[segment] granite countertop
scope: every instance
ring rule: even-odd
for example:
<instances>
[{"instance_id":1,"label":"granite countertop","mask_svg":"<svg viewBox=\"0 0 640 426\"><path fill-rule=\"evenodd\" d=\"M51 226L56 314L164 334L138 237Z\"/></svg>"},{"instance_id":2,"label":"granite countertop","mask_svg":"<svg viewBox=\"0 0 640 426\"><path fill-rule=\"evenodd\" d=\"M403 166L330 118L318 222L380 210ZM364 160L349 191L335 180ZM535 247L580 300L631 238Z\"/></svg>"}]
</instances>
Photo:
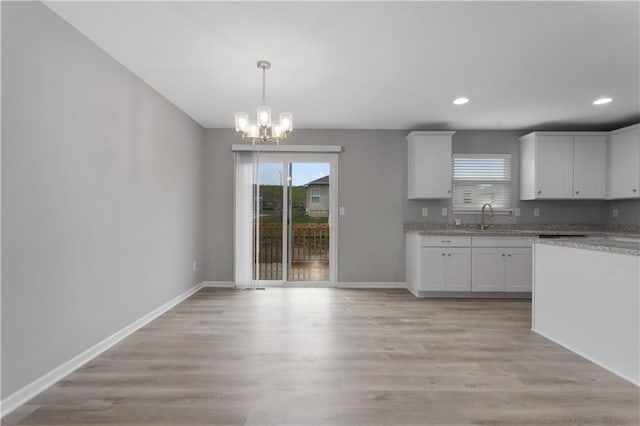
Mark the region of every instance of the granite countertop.
<instances>
[{"instance_id":1,"label":"granite countertop","mask_svg":"<svg viewBox=\"0 0 640 426\"><path fill-rule=\"evenodd\" d=\"M534 241L537 244L543 244L591 250L635 256L640 256L640 237L637 242L627 241L622 241L603 238L558 238L556 239L542 239Z\"/></svg>"},{"instance_id":2,"label":"granite countertop","mask_svg":"<svg viewBox=\"0 0 640 426\"><path fill-rule=\"evenodd\" d=\"M405 223L404 228L405 232L416 233L423 235L455 235L514 236L524 236L555 235L560 234L565 235L608 236L635 236L640 237L640 226L632 225L608 225L586 224L491 224L486 230L480 230L478 224L456 226L449 224L441 224L421 223Z\"/></svg>"},{"instance_id":3,"label":"granite countertop","mask_svg":"<svg viewBox=\"0 0 640 426\"><path fill-rule=\"evenodd\" d=\"M516 236L536 238L535 243L546 244L594 250L615 253L640 256L640 226L632 225L604 225L582 224L543 224L491 225L481 232L478 225L468 225L456 226L449 224L407 223L404 228L406 233L416 233L422 235L454 235L477 236ZM574 237L545 239L536 239L539 235L559 235L577 235ZM623 241L612 239L616 237L629 238L638 238L638 241Z\"/></svg>"}]
</instances>

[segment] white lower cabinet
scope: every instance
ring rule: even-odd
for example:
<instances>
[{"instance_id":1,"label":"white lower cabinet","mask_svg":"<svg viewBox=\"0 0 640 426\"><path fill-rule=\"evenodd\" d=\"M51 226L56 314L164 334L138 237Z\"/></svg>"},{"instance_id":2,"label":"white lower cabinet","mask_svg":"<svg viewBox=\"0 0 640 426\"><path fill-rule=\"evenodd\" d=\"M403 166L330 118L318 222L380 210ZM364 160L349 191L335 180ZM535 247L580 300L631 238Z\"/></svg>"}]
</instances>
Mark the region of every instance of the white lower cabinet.
<instances>
[{"instance_id":1,"label":"white lower cabinet","mask_svg":"<svg viewBox=\"0 0 640 426\"><path fill-rule=\"evenodd\" d=\"M506 268L505 275L506 292L532 292L532 248L509 248L507 254Z\"/></svg>"},{"instance_id":2,"label":"white lower cabinet","mask_svg":"<svg viewBox=\"0 0 640 426\"><path fill-rule=\"evenodd\" d=\"M472 248L472 291L479 292L498 292L502 291L513 292L531 292L532 272L532 250L528 248L495 248Z\"/></svg>"},{"instance_id":3,"label":"white lower cabinet","mask_svg":"<svg viewBox=\"0 0 640 426\"><path fill-rule=\"evenodd\" d=\"M528 237L494 236L475 236L471 237L423 235L409 234L407 238L407 287L416 295L422 292L532 292L532 255L531 242Z\"/></svg>"},{"instance_id":4,"label":"white lower cabinet","mask_svg":"<svg viewBox=\"0 0 640 426\"><path fill-rule=\"evenodd\" d=\"M471 291L471 275L470 264L471 252L470 248L440 247L421 247L420 266L421 269L419 290L424 291Z\"/></svg>"},{"instance_id":5,"label":"white lower cabinet","mask_svg":"<svg viewBox=\"0 0 640 426\"><path fill-rule=\"evenodd\" d=\"M506 254L504 248L474 248L472 251L472 291L506 291L505 278L505 264Z\"/></svg>"}]
</instances>

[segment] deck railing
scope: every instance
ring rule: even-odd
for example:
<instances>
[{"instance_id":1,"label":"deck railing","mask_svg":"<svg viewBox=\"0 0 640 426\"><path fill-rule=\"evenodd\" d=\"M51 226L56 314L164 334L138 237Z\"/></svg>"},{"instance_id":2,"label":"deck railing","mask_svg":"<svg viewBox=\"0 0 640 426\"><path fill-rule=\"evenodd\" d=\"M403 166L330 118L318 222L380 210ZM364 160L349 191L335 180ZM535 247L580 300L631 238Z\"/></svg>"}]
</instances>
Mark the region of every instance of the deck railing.
<instances>
[{"instance_id":1,"label":"deck railing","mask_svg":"<svg viewBox=\"0 0 640 426\"><path fill-rule=\"evenodd\" d=\"M329 228L328 224L311 223L296 223L291 226L291 262L319 261L329 261ZM260 262L282 262L282 224L275 223L260 224L259 232L260 244Z\"/></svg>"}]
</instances>

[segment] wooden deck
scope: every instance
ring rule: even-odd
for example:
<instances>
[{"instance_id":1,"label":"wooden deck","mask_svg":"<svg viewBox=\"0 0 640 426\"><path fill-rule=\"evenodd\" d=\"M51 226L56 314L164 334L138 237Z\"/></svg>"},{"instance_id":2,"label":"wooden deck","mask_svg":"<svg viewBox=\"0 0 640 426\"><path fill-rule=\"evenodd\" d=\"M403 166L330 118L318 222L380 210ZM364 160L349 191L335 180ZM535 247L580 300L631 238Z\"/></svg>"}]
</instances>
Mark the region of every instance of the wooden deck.
<instances>
[{"instance_id":1,"label":"wooden deck","mask_svg":"<svg viewBox=\"0 0 640 426\"><path fill-rule=\"evenodd\" d=\"M329 265L329 261L307 261L292 263L289 273L288 281L329 281L330 277ZM282 263L260 263L260 280L282 280Z\"/></svg>"},{"instance_id":2,"label":"wooden deck","mask_svg":"<svg viewBox=\"0 0 640 426\"><path fill-rule=\"evenodd\" d=\"M325 223L294 223L291 228L291 268L289 272L288 281L329 281L329 226ZM260 225L259 239L260 238L259 252L260 264L259 280L283 280L282 268L283 254L282 227L281 223L266 223Z\"/></svg>"}]
</instances>

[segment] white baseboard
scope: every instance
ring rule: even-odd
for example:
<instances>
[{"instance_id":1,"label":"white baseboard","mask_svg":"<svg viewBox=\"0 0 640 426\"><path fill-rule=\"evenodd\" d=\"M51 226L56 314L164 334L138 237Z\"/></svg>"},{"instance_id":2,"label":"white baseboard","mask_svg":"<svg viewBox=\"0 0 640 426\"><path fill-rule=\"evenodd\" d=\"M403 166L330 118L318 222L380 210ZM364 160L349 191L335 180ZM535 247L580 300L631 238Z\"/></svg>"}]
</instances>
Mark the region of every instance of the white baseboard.
<instances>
[{"instance_id":1,"label":"white baseboard","mask_svg":"<svg viewBox=\"0 0 640 426\"><path fill-rule=\"evenodd\" d=\"M595 364L633 384L640 387L640 378L628 377L597 361L575 349L567 345L560 342L555 339L550 337L544 333L537 330L533 328L531 328L532 331L541 336L555 343Z\"/></svg>"},{"instance_id":2,"label":"white baseboard","mask_svg":"<svg viewBox=\"0 0 640 426\"><path fill-rule=\"evenodd\" d=\"M340 282L333 287L340 288L406 288L406 283L402 282ZM286 286L281 283L261 283L260 287L286 287L291 288L314 287L332 287L330 284L323 282L311 282L299 281L301 282L289 283ZM234 283L231 281L205 281L202 283L204 287L223 288L236 288Z\"/></svg>"},{"instance_id":3,"label":"white baseboard","mask_svg":"<svg viewBox=\"0 0 640 426\"><path fill-rule=\"evenodd\" d=\"M203 281L203 287L224 288L235 288L235 285L233 281Z\"/></svg>"},{"instance_id":4,"label":"white baseboard","mask_svg":"<svg viewBox=\"0 0 640 426\"><path fill-rule=\"evenodd\" d=\"M131 334L147 324L168 310L177 305L201 289L204 283L199 283L181 294L152 311L136 321L98 343L27 385L0 401L0 418L8 414L63 378L102 353Z\"/></svg>"},{"instance_id":5,"label":"white baseboard","mask_svg":"<svg viewBox=\"0 0 640 426\"><path fill-rule=\"evenodd\" d=\"M394 289L399 288L406 289L407 287L405 282L339 282L337 285L338 288L383 288Z\"/></svg>"}]
</instances>

